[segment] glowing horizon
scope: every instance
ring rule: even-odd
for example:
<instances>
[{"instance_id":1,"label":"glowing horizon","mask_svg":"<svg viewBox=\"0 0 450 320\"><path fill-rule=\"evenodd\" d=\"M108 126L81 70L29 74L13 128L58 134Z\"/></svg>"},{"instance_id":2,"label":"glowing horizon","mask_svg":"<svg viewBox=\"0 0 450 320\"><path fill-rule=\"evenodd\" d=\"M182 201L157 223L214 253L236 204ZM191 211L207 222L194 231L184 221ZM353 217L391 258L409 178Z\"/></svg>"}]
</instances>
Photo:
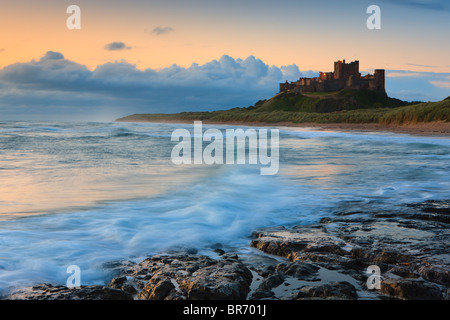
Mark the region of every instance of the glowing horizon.
<instances>
[{"instance_id":1,"label":"glowing horizon","mask_svg":"<svg viewBox=\"0 0 450 320\"><path fill-rule=\"evenodd\" d=\"M194 63L202 64L220 57L224 54L243 59L253 54L270 65L284 65L295 64L304 70L329 70L331 61L339 59L360 60L366 69L380 68L416 71L430 71L430 63L434 72L450 72L448 57L449 46L445 41L445 26L450 11L428 10L382 3L382 30L368 30L365 26L367 5L363 2L345 1L338 5L326 0L315 4L285 0L280 2L249 0L240 5L234 1L223 3L214 1L207 7L204 1L191 1L187 3L176 1L168 3L157 1L148 2L133 1L126 4L116 1L100 1L93 3L86 1L77 1L82 13L82 30L68 30L66 24L68 2L54 1L27 2L26 6L16 3L1 4L5 14L0 21L1 39L0 68L18 62L26 62L39 57L48 50L61 52L69 59L85 65L91 70L104 63L123 60L136 65L139 69L168 67L174 63L185 68ZM119 40L129 46L129 50L108 51L104 49L105 45ZM167 28L167 32L157 33L151 32L157 28ZM423 22L432 21L430 25Z\"/></svg>"},{"instance_id":2,"label":"glowing horizon","mask_svg":"<svg viewBox=\"0 0 450 320\"><path fill-rule=\"evenodd\" d=\"M15 74L13 81L8 71L19 66L31 67L49 52L61 53L71 65L77 64L93 73L108 66L127 65L130 72L152 73L175 66L191 70L191 66L212 66L223 57L231 57L234 62L252 57L256 58L255 66L244 66L256 81L260 80L250 68L280 69L294 65L298 70L289 75L306 74L310 77L312 71L333 71L333 61L344 59L348 61L359 60L361 73L370 72L374 69L387 69L387 92L400 99L425 100L438 100L450 95L450 63L448 56L450 45L445 39L450 28L450 5L441 0L424 3L416 1L381 1L381 30L369 30L366 26L368 1L343 0L339 2L324 0L312 2L288 0L276 1L267 0L221 1L194 0L190 1L134 0L126 3L116 0L94 2L85 0L70 2L53 0L12 2L0 0L3 8L0 23L0 95L3 99L0 107L13 117L12 104L30 107L30 102L38 100L43 106L47 100L54 104L67 105L67 101L55 99L50 93L59 91L47 86L29 96L29 89L23 91L30 81L24 74ZM264 83L259 92L242 92L241 98L231 101L217 96L216 100L204 100L194 95L192 101L203 101L199 104L185 103L186 93L178 103L180 112L191 108L200 108L247 106L260 98L267 98L277 90L277 81L296 79L271 76L272 83ZM69 16L65 11L71 3L81 7L81 30L69 30L65 24ZM84 104L107 105L108 101L92 100L92 93L85 92L81 103L72 92L71 106ZM162 105L163 101L149 100L146 105ZM117 67L113 78L124 78ZM38 76L39 82L34 85L41 88L43 78ZM144 110L152 112L163 108L159 107ZM202 91L206 88L193 87L193 91ZM226 68L217 72L232 71ZM125 87L129 87L129 83L121 83ZM242 84L241 90L249 84Z\"/></svg>"}]
</instances>

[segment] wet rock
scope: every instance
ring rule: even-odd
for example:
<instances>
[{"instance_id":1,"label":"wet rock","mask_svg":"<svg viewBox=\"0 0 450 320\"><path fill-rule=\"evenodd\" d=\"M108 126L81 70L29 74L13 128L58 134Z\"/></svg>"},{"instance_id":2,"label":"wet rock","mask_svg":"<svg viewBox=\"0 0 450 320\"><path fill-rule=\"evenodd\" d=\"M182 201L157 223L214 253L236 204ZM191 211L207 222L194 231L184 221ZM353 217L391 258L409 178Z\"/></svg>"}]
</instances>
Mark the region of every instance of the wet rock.
<instances>
[{"instance_id":1,"label":"wet rock","mask_svg":"<svg viewBox=\"0 0 450 320\"><path fill-rule=\"evenodd\" d=\"M102 269L103 269L108 272L111 276L111 278L118 277L124 274L125 271L137 265L135 262L127 260L115 260L117 261L113 261L107 262L102 264Z\"/></svg>"},{"instance_id":2,"label":"wet rock","mask_svg":"<svg viewBox=\"0 0 450 320\"><path fill-rule=\"evenodd\" d=\"M238 255L231 253L225 253L222 255L222 259L233 262L233 261L237 261L239 259L238 256Z\"/></svg>"},{"instance_id":3,"label":"wet rock","mask_svg":"<svg viewBox=\"0 0 450 320\"><path fill-rule=\"evenodd\" d=\"M257 299L257 300L262 299L273 298L275 295L272 289L280 285L284 282L285 278L283 274L279 272L275 272L263 280L258 287L252 294L250 298L254 300Z\"/></svg>"},{"instance_id":4,"label":"wet rock","mask_svg":"<svg viewBox=\"0 0 450 320\"><path fill-rule=\"evenodd\" d=\"M395 266L387 272L387 274L391 274L404 278L409 278L416 279L420 277L420 275L403 266Z\"/></svg>"},{"instance_id":5,"label":"wet rock","mask_svg":"<svg viewBox=\"0 0 450 320\"><path fill-rule=\"evenodd\" d=\"M297 261L292 263L284 264L280 264L276 266L276 270L286 275L294 277L300 280L309 280L314 279L317 274L317 272L320 268L318 266L308 263Z\"/></svg>"},{"instance_id":6,"label":"wet rock","mask_svg":"<svg viewBox=\"0 0 450 320\"><path fill-rule=\"evenodd\" d=\"M156 300L169 299L198 300L224 300L245 299L250 290L250 286L252 279L252 275L250 271L239 259L237 255L228 253L221 256L223 259L215 260L206 256L186 255L175 255L162 258L158 256L144 260L139 267L151 270L152 275L137 297L140 299ZM139 268L135 272L136 275L142 274Z\"/></svg>"},{"instance_id":7,"label":"wet rock","mask_svg":"<svg viewBox=\"0 0 450 320\"><path fill-rule=\"evenodd\" d=\"M297 294L296 299L322 299L345 300L353 300L357 299L357 293L356 289L351 283L345 282L330 282L332 283L316 286L305 286L299 289L299 291Z\"/></svg>"},{"instance_id":8,"label":"wet rock","mask_svg":"<svg viewBox=\"0 0 450 320\"><path fill-rule=\"evenodd\" d=\"M381 293L392 296L402 299L413 300L441 300L443 297L440 287L432 283L420 280L406 279L386 279L381 282Z\"/></svg>"},{"instance_id":9,"label":"wet rock","mask_svg":"<svg viewBox=\"0 0 450 320\"><path fill-rule=\"evenodd\" d=\"M219 255L221 255L225 254L225 251L219 248L215 248L217 249L213 249L215 250L213 251Z\"/></svg>"},{"instance_id":10,"label":"wet rock","mask_svg":"<svg viewBox=\"0 0 450 320\"><path fill-rule=\"evenodd\" d=\"M166 298L175 287L173 283L168 279L163 279L161 280L155 279L152 281L151 279L148 283L139 294L139 299L150 300L162 300Z\"/></svg>"},{"instance_id":11,"label":"wet rock","mask_svg":"<svg viewBox=\"0 0 450 320\"><path fill-rule=\"evenodd\" d=\"M104 269L110 273L112 279L107 286L87 286L75 289L45 284L19 289L8 295L6 299L90 300L127 299L172 300L249 299L351 299L364 298L426 299L430 300L449 299L450 265L448 246L450 239L448 228L450 214L450 201L426 201L390 211L363 212L357 203L345 205L336 216L323 218L319 224L289 228L282 227L270 228L254 232L250 246L270 255L273 262L266 264L247 258L245 262L232 252L225 252L220 244L215 244L210 248L220 255L218 259L196 254L195 250L183 250L165 255L155 255L137 263L129 261L114 261L103 265ZM366 281L371 274L367 274L367 268L373 265L378 266L381 273L381 290L368 290ZM252 284L252 274L250 268L259 279ZM253 290L248 298L251 284Z\"/></svg>"},{"instance_id":12,"label":"wet rock","mask_svg":"<svg viewBox=\"0 0 450 320\"><path fill-rule=\"evenodd\" d=\"M450 239L447 222L450 210L450 201L431 201L420 204L415 204L390 212L385 211L369 212L355 211L350 209L344 210L338 216L321 219L320 225L300 226L289 229L281 228L264 229L254 233L251 246L267 253L284 257L294 262L303 262L315 267L319 266L326 269L339 271L339 273L349 275L360 284L359 291L368 291L366 281L369 275L365 273L369 266L376 265L380 270L383 277L400 279L396 285L392 284L392 279L387 282L383 290L371 291L369 296L378 295L382 297L386 295L404 299L434 299L439 296L438 291L446 292L450 283L450 266L448 246ZM281 266L274 271L295 276L301 269L295 271L286 265L281 270ZM334 279L327 279L328 283Z\"/></svg>"},{"instance_id":13,"label":"wet rock","mask_svg":"<svg viewBox=\"0 0 450 320\"><path fill-rule=\"evenodd\" d=\"M263 281L259 287L260 289L265 290L269 290L273 288L278 286L284 282L284 275L278 272L275 273L269 276Z\"/></svg>"},{"instance_id":14,"label":"wet rock","mask_svg":"<svg viewBox=\"0 0 450 320\"><path fill-rule=\"evenodd\" d=\"M135 286L133 281L128 280L126 276L122 276L122 277L113 278L110 282L108 286L111 288L120 290L133 295L137 293L137 289Z\"/></svg>"},{"instance_id":15,"label":"wet rock","mask_svg":"<svg viewBox=\"0 0 450 320\"><path fill-rule=\"evenodd\" d=\"M441 222L446 223L450 223L450 200L441 200L437 201L433 200L429 200L421 203L408 204L408 206L412 208L416 209L421 212L415 214L414 216L410 215L407 218L428 220Z\"/></svg>"},{"instance_id":16,"label":"wet rock","mask_svg":"<svg viewBox=\"0 0 450 320\"><path fill-rule=\"evenodd\" d=\"M282 256L292 260L297 260L301 258L298 253L330 253L340 255L350 254L342 248L346 245L344 241L331 235L323 228L311 226L306 227L302 226L298 226L288 230L263 230L253 234L253 239L250 246L267 253Z\"/></svg>"},{"instance_id":17,"label":"wet rock","mask_svg":"<svg viewBox=\"0 0 450 320\"><path fill-rule=\"evenodd\" d=\"M326 218L321 218L320 223L322 224L326 224L332 222L332 219L328 218L324 217Z\"/></svg>"},{"instance_id":18,"label":"wet rock","mask_svg":"<svg viewBox=\"0 0 450 320\"><path fill-rule=\"evenodd\" d=\"M428 266L423 266L418 269L418 271L423 278L430 281L448 286L450 285L450 269L446 266L438 265L430 266L426 265Z\"/></svg>"},{"instance_id":19,"label":"wet rock","mask_svg":"<svg viewBox=\"0 0 450 320\"><path fill-rule=\"evenodd\" d=\"M31 287L21 288L6 297L7 300L131 300L133 299L132 295L120 290L97 285L91 286L84 286L77 288L70 289L64 286L56 286L49 284L42 284Z\"/></svg>"},{"instance_id":20,"label":"wet rock","mask_svg":"<svg viewBox=\"0 0 450 320\"><path fill-rule=\"evenodd\" d=\"M291 299L285 292L291 292L293 288L288 289L279 287L289 287L298 280L312 282L319 281L318 273L319 267L312 264L299 261L293 261L295 262L280 263L274 266L268 266L259 270L258 269L258 274L263 278L260 282L258 287L251 294L250 299L254 300L261 299Z\"/></svg>"}]
</instances>

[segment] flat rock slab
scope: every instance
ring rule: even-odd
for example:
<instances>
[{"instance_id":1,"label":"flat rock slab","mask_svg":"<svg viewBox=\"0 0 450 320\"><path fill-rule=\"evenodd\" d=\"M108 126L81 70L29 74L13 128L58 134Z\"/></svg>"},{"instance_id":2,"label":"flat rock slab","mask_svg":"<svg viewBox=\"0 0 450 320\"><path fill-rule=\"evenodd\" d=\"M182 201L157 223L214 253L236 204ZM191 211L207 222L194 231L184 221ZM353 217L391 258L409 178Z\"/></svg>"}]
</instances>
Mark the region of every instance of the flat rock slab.
<instances>
[{"instance_id":1,"label":"flat rock slab","mask_svg":"<svg viewBox=\"0 0 450 320\"><path fill-rule=\"evenodd\" d=\"M264 252L275 255L282 256L294 261L302 258L298 255L302 253L314 252L318 253L323 252L344 256L349 254L349 249L346 242L332 234L326 231L325 227L319 226L298 226L288 230L284 228L262 230L258 232L253 232L253 239L250 246L258 249Z\"/></svg>"},{"instance_id":2,"label":"flat rock slab","mask_svg":"<svg viewBox=\"0 0 450 320\"><path fill-rule=\"evenodd\" d=\"M64 286L55 286L51 284L41 284L35 286L22 288L12 293L5 298L9 300L132 300L133 296L121 290L120 290L97 285L91 286L83 286L79 288L68 288Z\"/></svg>"},{"instance_id":3,"label":"flat rock slab","mask_svg":"<svg viewBox=\"0 0 450 320\"><path fill-rule=\"evenodd\" d=\"M252 275L250 271L239 259L237 255L233 254L223 254L220 259L213 259L207 256L199 255L184 255L156 256L143 260L140 264L126 272L141 289L137 297L138 299L153 300L242 300L247 298L252 280Z\"/></svg>"},{"instance_id":4,"label":"flat rock slab","mask_svg":"<svg viewBox=\"0 0 450 320\"><path fill-rule=\"evenodd\" d=\"M450 256L448 246L450 239L450 232L448 227L449 201L430 201L420 204L414 204L397 212L352 212L347 211L340 215L322 219L320 224L305 226L298 226L288 229L283 227L263 229L253 233L251 246L266 253L283 257L293 262L304 263L349 275L359 283L359 294L364 290L363 295L369 293L366 282L371 273L367 273L367 268L374 265L380 268L382 287L370 292L380 298L417 299L438 300L446 297L450 283ZM266 292L255 292L254 298L271 296ZM298 297L307 297L306 289L300 288ZM319 283L323 288L331 289L324 284ZM341 295L350 299L353 295ZM314 297L313 291L307 290Z\"/></svg>"}]
</instances>

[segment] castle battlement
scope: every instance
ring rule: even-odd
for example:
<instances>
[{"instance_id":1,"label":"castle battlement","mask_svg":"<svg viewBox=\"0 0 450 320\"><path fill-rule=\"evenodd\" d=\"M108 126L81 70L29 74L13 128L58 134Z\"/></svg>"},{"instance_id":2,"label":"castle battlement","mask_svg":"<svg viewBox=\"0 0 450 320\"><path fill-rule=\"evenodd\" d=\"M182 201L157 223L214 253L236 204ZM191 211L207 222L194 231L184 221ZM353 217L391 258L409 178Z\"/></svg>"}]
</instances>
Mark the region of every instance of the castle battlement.
<instances>
[{"instance_id":1,"label":"castle battlement","mask_svg":"<svg viewBox=\"0 0 450 320\"><path fill-rule=\"evenodd\" d=\"M385 69L375 69L373 74L369 74L362 77L359 71L359 62L358 60L348 63L343 60L334 61L334 72L319 72L319 76L314 78L301 78L294 82L290 82L280 83L279 88L279 92L292 91L297 93L308 92L320 92L337 91L343 89L367 89L377 91L385 92Z\"/></svg>"}]
</instances>

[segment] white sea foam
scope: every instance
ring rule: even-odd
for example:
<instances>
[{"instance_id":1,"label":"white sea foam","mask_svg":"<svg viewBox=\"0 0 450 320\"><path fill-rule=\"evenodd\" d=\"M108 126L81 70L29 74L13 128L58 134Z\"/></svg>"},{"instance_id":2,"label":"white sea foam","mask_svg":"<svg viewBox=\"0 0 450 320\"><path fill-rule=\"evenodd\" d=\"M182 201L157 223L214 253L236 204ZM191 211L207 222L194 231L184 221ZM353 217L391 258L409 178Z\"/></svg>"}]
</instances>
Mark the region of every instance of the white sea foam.
<instances>
[{"instance_id":1,"label":"white sea foam","mask_svg":"<svg viewBox=\"0 0 450 320\"><path fill-rule=\"evenodd\" d=\"M82 272L82 284L100 283L104 280L106 271L101 268L102 263L122 258L126 259L173 249L184 249L209 250L212 244L219 243L226 247L247 246L251 232L257 228L303 221L305 223L317 221L320 217L320 212L313 212L312 205L320 195L286 185L275 179L268 179L260 176L255 168L231 166L219 168L213 176L194 185L152 198L114 203L94 209L67 213L24 218L0 223L0 239L2 251L0 258L0 288L39 281L63 283L66 276L65 271L68 265L79 265Z\"/></svg>"}]
</instances>

